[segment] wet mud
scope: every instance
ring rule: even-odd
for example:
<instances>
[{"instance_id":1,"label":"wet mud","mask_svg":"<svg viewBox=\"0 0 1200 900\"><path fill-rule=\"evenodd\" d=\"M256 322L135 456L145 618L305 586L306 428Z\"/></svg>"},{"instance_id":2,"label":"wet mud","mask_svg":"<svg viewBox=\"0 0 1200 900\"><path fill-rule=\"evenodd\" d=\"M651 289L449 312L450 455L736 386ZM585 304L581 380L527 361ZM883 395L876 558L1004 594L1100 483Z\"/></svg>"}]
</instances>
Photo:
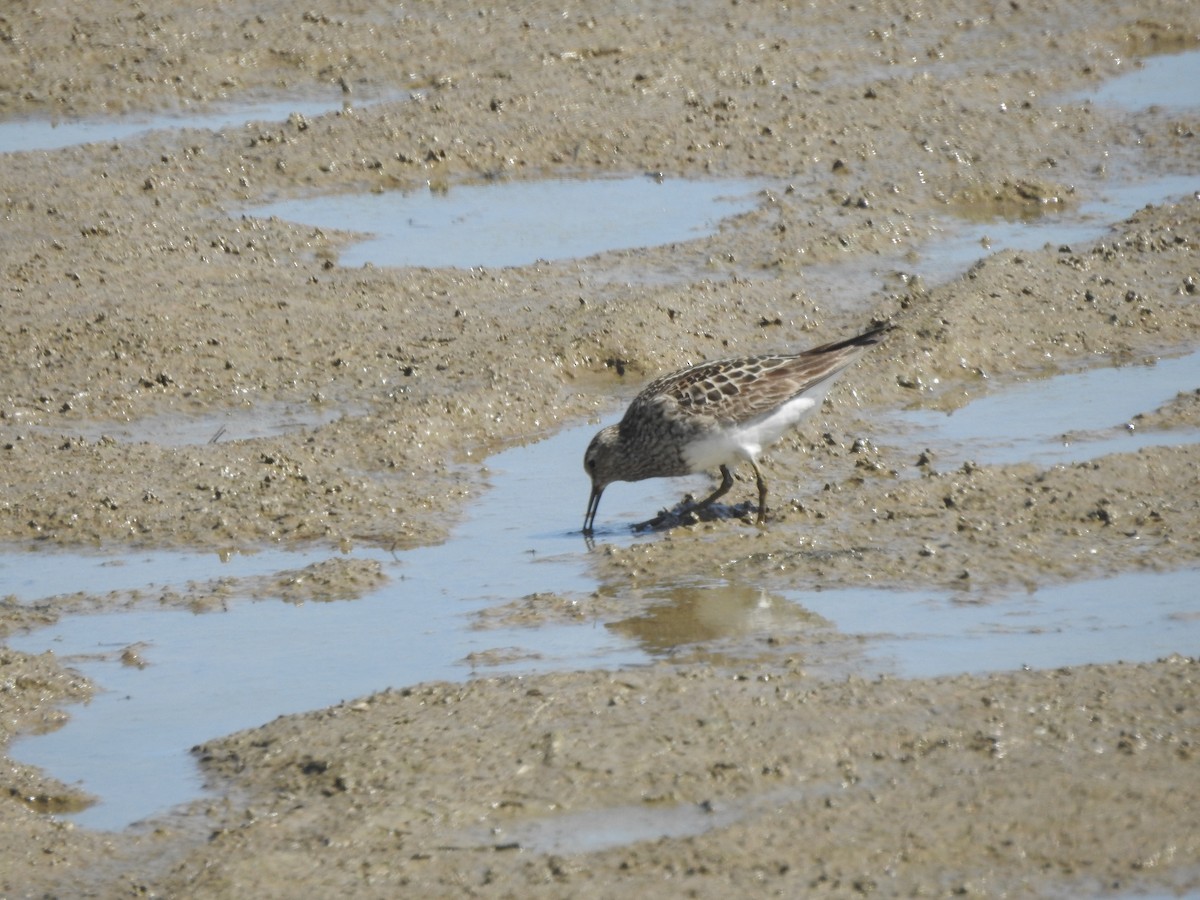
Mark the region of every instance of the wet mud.
<instances>
[{"instance_id":1,"label":"wet mud","mask_svg":"<svg viewBox=\"0 0 1200 900\"><path fill-rule=\"evenodd\" d=\"M607 413L651 377L705 357L813 345L888 319L897 327L764 462L774 504L765 528L737 515L752 482L734 484L728 516L678 526L627 546L598 539L588 558L601 587L593 599L537 593L480 614L479 628L591 618L631 627L652 588L715 575L757 590L864 585L1000 591L1126 572L1189 569L1200 559L1196 388L1115 425L1180 433L1180 442L1068 464L957 462L881 426L896 408L956 409L1015 382L1193 352L1200 334L1200 199L1159 198L1092 241L989 253L952 278L925 279L920 254L957 222L1052 217L1079 204L1106 179L1197 173L1197 109L1116 109L1075 98L1151 56L1200 46L1190 2L984 4L962 1L802 8L718 3L636 5L602 12L526 3L518 12L437 1L411 9L369 2L324 13L238 2L207 10L19 7L1 15L0 115L54 117L197 109L268 96L338 97L337 111L231 128L159 130L133 140L7 154L1 171L0 540L18 548L189 548L230 553L274 545L409 547L442 541L482 485L478 458ZM89 832L55 816L88 801L77 789L6 757L0 809L0 893L13 896L284 896L290 894L604 896L620 890L710 896L748 893L1060 895L1199 888L1196 648L1159 661L914 680L810 677L804 666L847 640L810 618L736 645L633 670L492 677L395 689L204 742L194 755L220 796L122 833ZM338 265L353 235L245 213L255 203L346 191L453 190L453 185L644 174L651 178L739 178L759 182L756 207L697 240L510 268L397 268ZM54 726L95 688L54 659L0 648L0 739ZM351 601L385 578L379 566L347 562L280 572L247 593L299 601ZM588 843L588 815L629 807L691 815L687 832L617 844ZM81 589L79 596L33 607L0 597L0 629L5 635L69 613L148 601ZM821 280L833 265L872 273L861 296L830 296ZM558 816L566 837L547 852L520 829ZM219 603L221 584L194 584L166 604ZM588 488L580 469L578 502L552 528L578 529ZM235 433L269 409L284 427Z\"/></svg>"}]
</instances>

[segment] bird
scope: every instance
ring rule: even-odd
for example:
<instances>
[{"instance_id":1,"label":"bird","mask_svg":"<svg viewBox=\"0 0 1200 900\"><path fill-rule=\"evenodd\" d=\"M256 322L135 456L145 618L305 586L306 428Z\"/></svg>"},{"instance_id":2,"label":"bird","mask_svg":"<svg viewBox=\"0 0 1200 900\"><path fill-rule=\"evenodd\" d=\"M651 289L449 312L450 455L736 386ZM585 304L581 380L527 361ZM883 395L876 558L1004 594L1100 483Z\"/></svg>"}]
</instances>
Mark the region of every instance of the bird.
<instances>
[{"instance_id":1,"label":"bird","mask_svg":"<svg viewBox=\"0 0 1200 900\"><path fill-rule=\"evenodd\" d=\"M768 487L757 462L761 452L784 435L821 402L837 376L869 348L879 343L893 326L884 322L852 337L820 345L799 353L774 353L701 362L653 380L633 399L621 420L596 432L584 455L584 468L592 483L582 534L591 536L603 490L612 482L684 475L718 468L722 480L710 496L691 508L704 509L728 492L734 481L730 468L747 461L754 471L758 492L757 524L766 522Z\"/></svg>"}]
</instances>

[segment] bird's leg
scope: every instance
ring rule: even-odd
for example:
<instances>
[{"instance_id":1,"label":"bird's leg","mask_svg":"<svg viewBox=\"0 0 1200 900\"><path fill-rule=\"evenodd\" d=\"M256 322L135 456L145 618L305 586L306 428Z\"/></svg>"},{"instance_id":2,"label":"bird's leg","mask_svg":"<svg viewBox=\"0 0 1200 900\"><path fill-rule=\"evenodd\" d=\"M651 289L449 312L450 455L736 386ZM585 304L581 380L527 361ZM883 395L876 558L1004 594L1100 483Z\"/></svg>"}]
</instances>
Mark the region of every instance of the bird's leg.
<instances>
[{"instance_id":1,"label":"bird's leg","mask_svg":"<svg viewBox=\"0 0 1200 900\"><path fill-rule=\"evenodd\" d=\"M757 524L763 524L767 510L766 501L768 491L766 482L761 473L756 463L752 460L751 463L755 474L759 495L759 507L757 519Z\"/></svg>"},{"instance_id":2,"label":"bird's leg","mask_svg":"<svg viewBox=\"0 0 1200 900\"><path fill-rule=\"evenodd\" d=\"M726 465L722 464L720 467L722 478L721 484L705 499L691 508L694 509L703 509L708 507L714 502L728 492L732 485L734 480L730 471Z\"/></svg>"}]
</instances>

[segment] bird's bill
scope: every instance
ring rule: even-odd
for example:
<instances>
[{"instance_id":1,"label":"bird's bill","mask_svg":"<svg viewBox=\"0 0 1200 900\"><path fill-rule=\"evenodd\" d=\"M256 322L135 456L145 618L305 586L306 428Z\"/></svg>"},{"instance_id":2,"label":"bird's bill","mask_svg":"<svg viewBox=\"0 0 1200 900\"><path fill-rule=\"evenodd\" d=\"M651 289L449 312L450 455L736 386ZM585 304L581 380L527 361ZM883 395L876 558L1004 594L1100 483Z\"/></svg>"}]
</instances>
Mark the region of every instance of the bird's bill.
<instances>
[{"instance_id":1,"label":"bird's bill","mask_svg":"<svg viewBox=\"0 0 1200 900\"><path fill-rule=\"evenodd\" d=\"M593 485L586 512L583 527L583 534L589 534L593 531L594 521L596 515L603 490L603 486Z\"/></svg>"}]
</instances>

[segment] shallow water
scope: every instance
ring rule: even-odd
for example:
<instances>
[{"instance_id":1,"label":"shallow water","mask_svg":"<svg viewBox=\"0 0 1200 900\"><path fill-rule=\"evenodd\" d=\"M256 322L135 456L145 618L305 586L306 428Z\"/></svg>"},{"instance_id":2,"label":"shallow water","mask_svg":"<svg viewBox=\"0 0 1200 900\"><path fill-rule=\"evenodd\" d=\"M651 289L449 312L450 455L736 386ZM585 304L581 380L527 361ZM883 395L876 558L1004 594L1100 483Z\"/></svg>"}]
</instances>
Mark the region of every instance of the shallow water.
<instances>
[{"instance_id":1,"label":"shallow water","mask_svg":"<svg viewBox=\"0 0 1200 900\"><path fill-rule=\"evenodd\" d=\"M722 582L661 591L661 604L630 619L608 623L609 629L634 639L648 655L667 658L683 650L749 635L780 637L790 631L832 629L840 634L862 639L839 649L845 660L814 655L804 663L809 674L835 674L840 670L913 678L1112 662L1148 662L1174 653L1189 654L1200 644L1200 571L1188 569L1165 573L1128 573L1107 578L990 595L978 591L896 590L865 588L762 592L753 605L732 599L747 590Z\"/></svg>"},{"instance_id":2,"label":"shallow water","mask_svg":"<svg viewBox=\"0 0 1200 900\"><path fill-rule=\"evenodd\" d=\"M580 530L588 487L579 462L593 430L585 426L489 459L491 487L447 544L394 554L371 548L354 549L349 556L379 561L391 581L382 588L354 601L290 603L241 599L235 587L224 611L200 613L168 609L67 616L49 628L9 639L10 646L32 653L50 649L94 680L102 690L90 704L71 708L71 722L59 732L17 740L10 752L98 795L104 800L72 818L88 827L117 828L196 796L202 787L188 749L211 736L258 724L284 713L316 708L381 689L435 679L462 679L474 671L470 655L497 654L509 663L485 666L487 672L633 664L647 659L631 642L593 625L531 629L474 629L473 611L540 590L584 597L595 585L586 575L586 547ZM267 551L229 556L162 551L109 557L87 554L19 551L0 554L0 593L34 604L61 593L141 590L151 598L165 587L184 588L189 582L254 577L305 566L339 555L325 551ZM641 503L651 510L674 502L681 484L662 480L645 484L637 496L615 490L606 507L616 517ZM145 669L121 665L121 651L135 644ZM546 506L545 497L578 497L578 506ZM627 529L613 529L607 540L635 540Z\"/></svg>"},{"instance_id":3,"label":"shallow water","mask_svg":"<svg viewBox=\"0 0 1200 900\"><path fill-rule=\"evenodd\" d=\"M1130 173L1128 181L1104 182L1087 186L1082 201L1069 203L1063 208L1047 207L1041 215L1027 219L992 219L963 226L960 221L947 226L948 235L923 253L918 270L931 283L948 280L964 271L982 256L1007 250L1038 249L1044 246L1068 247L1098 240L1110 231L1111 223L1125 219L1149 204L1159 204L1184 197L1200 189L1200 175L1169 175L1147 178Z\"/></svg>"},{"instance_id":4,"label":"shallow water","mask_svg":"<svg viewBox=\"0 0 1200 900\"><path fill-rule=\"evenodd\" d=\"M1141 61L1129 63L1129 71L1106 82L1085 96L1100 105L1114 105L1136 110L1158 107L1170 111L1200 108L1200 50L1192 50L1180 53L1151 57Z\"/></svg>"},{"instance_id":5,"label":"shallow water","mask_svg":"<svg viewBox=\"0 0 1200 900\"><path fill-rule=\"evenodd\" d=\"M1068 666L1100 662L1148 662L1173 654L1192 654L1200 644L1200 571L1190 569L1164 573L1127 573L1103 579L1054 586L992 598L980 597L976 593L906 592L855 590L789 594L787 598L832 621L840 632L867 637L868 668L912 679L971 672Z\"/></svg>"},{"instance_id":6,"label":"shallow water","mask_svg":"<svg viewBox=\"0 0 1200 900\"><path fill-rule=\"evenodd\" d=\"M875 292L904 292L904 280L919 278L927 288L946 283L961 275L983 257L1004 251L1040 249L1045 246L1076 247L1105 238L1114 222L1126 219L1144 207L1178 200L1200 190L1200 174L1149 177L1130 171L1116 179L1078 185L1077 197L1086 198L1063 205L1047 207L1034 217L1008 219L996 217L988 209L979 220L949 215L940 223L942 234L913 251L852 260L846 263L808 266L800 274L807 293L838 309L860 309L863 299Z\"/></svg>"},{"instance_id":7,"label":"shallow water","mask_svg":"<svg viewBox=\"0 0 1200 900\"><path fill-rule=\"evenodd\" d=\"M251 122L284 121L293 114L315 117L343 108L344 100L339 91L337 98L280 100L216 106L200 114L194 110L172 111L162 114L134 114L67 119L21 118L0 122L0 153L56 150L82 144L102 142L125 142L155 131L184 128L220 131L241 126Z\"/></svg>"},{"instance_id":8,"label":"shallow water","mask_svg":"<svg viewBox=\"0 0 1200 900\"><path fill-rule=\"evenodd\" d=\"M520 849L541 854L571 854L596 852L637 841L690 837L733 824L753 812L765 810L806 797L804 790L790 789L770 792L720 804L632 805L569 813L518 822L501 829L468 834L468 840L502 849Z\"/></svg>"},{"instance_id":9,"label":"shallow water","mask_svg":"<svg viewBox=\"0 0 1200 900\"><path fill-rule=\"evenodd\" d=\"M984 256L1004 251L1077 245L1102 239L1114 223L1127 218L1146 206L1171 201L1200 192L1200 169L1186 174L1147 175L1140 170L1140 160L1114 161L1110 172L1076 181L1074 194L1058 204L1048 204L1032 216L1010 218L998 217L990 203L977 211L961 210L959 215L947 216L940 224L941 234L917 249L841 263L806 267L800 275L809 294L841 309L857 308L873 292L902 290L902 279L918 277L929 287L956 278ZM1069 103L1090 102L1102 107L1144 110L1152 107L1171 112L1200 109L1200 51L1148 58L1141 64L1129 62L1130 71L1087 92L1065 98Z\"/></svg>"},{"instance_id":10,"label":"shallow water","mask_svg":"<svg viewBox=\"0 0 1200 900\"><path fill-rule=\"evenodd\" d=\"M903 434L914 449L935 448L935 465L940 468L954 467L968 460L991 465L1030 461L1043 465L1081 462L1111 453L1132 452L1144 447L1193 443L1200 439L1200 431L1192 429L1159 431L1136 428L1131 421L1135 415L1155 409L1182 392L1200 389L1200 350L1186 355L1138 364L1103 367L1010 386L977 399L949 413L928 409L900 410L883 419Z\"/></svg>"},{"instance_id":11,"label":"shallow water","mask_svg":"<svg viewBox=\"0 0 1200 900\"><path fill-rule=\"evenodd\" d=\"M93 441L106 437L119 442L132 443L148 443L173 447L277 436L323 425L353 414L354 410L328 404L269 402L257 402L244 408L209 410L201 414L182 412L168 413L127 421L92 420L63 422L53 427L34 426L32 430L54 435L67 434Z\"/></svg>"},{"instance_id":12,"label":"shallow water","mask_svg":"<svg viewBox=\"0 0 1200 900\"><path fill-rule=\"evenodd\" d=\"M1037 216L1014 219L995 218L989 211L977 222L964 229L959 222L947 226L948 236L935 241L936 253L924 253L920 273L927 279L942 280L959 274L985 253L1077 244L1102 239L1112 223L1127 218L1141 208L1192 194L1200 189L1200 170L1184 174L1146 176L1139 171L1141 165L1135 161L1126 166L1119 165L1106 177L1077 184L1075 193L1061 204L1048 204ZM1107 81L1090 92L1069 98L1075 102L1086 101L1102 106L1139 110L1154 107L1175 111L1200 108L1200 50L1150 58L1141 63L1130 63L1130 72Z\"/></svg>"},{"instance_id":13,"label":"shallow water","mask_svg":"<svg viewBox=\"0 0 1200 900\"><path fill-rule=\"evenodd\" d=\"M432 267L505 267L593 255L600 252L691 240L716 231L720 220L756 207L755 182L740 180L697 181L646 177L576 180L557 179L458 186L441 191L358 193L288 200L245 210L256 217L275 216L328 229L371 233L342 252L338 260L343 267L362 265Z\"/></svg>"}]
</instances>

